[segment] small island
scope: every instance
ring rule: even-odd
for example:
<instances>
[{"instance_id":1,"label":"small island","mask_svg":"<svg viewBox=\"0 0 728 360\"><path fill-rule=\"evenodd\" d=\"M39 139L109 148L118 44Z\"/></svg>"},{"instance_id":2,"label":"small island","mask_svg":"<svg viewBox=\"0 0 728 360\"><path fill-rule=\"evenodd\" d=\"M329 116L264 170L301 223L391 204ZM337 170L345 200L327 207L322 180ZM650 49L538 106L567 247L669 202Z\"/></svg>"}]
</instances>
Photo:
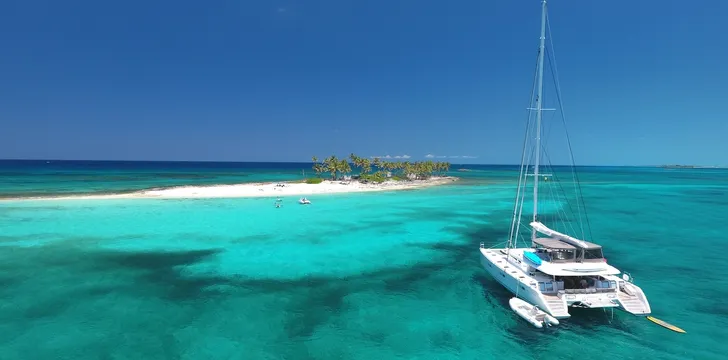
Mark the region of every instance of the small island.
<instances>
[{"instance_id":1,"label":"small island","mask_svg":"<svg viewBox=\"0 0 728 360\"><path fill-rule=\"evenodd\" d=\"M667 165L661 165L658 167L669 169L688 169L701 168L698 166L692 165L688 165L672 164L674 165L669 164Z\"/></svg>"},{"instance_id":2,"label":"small island","mask_svg":"<svg viewBox=\"0 0 728 360\"><path fill-rule=\"evenodd\" d=\"M450 163L429 161L416 162L402 161L387 161L380 158L369 159L360 157L352 153L349 157L340 159L333 155L320 162L315 155L312 159L314 171L318 177L306 179L306 183L313 184L324 182L324 175L330 180L357 181L361 183L383 183L389 181L395 182L402 181L422 181L435 179L442 179L450 167ZM357 174L352 175L355 169Z\"/></svg>"},{"instance_id":3,"label":"small island","mask_svg":"<svg viewBox=\"0 0 728 360\"><path fill-rule=\"evenodd\" d=\"M330 156L320 162L314 156L313 170L317 177L290 181L258 183L247 183L228 185L195 185L143 190L130 193L116 194L96 194L38 198L31 200L62 200L123 199L150 199L235 198L279 198L287 196L302 196L345 193L402 190L426 187L451 183L459 178L444 175L450 168L450 163L427 161L417 162L401 161L387 161L376 158L372 160L351 154L349 158L340 159L335 156ZM1 201L24 200L22 199L0 199Z\"/></svg>"},{"instance_id":4,"label":"small island","mask_svg":"<svg viewBox=\"0 0 728 360\"><path fill-rule=\"evenodd\" d=\"M712 165L714 166L696 165L685 165L675 164L673 165L662 165L658 166L658 167L666 169L718 169L723 168L725 167L718 166Z\"/></svg>"}]
</instances>

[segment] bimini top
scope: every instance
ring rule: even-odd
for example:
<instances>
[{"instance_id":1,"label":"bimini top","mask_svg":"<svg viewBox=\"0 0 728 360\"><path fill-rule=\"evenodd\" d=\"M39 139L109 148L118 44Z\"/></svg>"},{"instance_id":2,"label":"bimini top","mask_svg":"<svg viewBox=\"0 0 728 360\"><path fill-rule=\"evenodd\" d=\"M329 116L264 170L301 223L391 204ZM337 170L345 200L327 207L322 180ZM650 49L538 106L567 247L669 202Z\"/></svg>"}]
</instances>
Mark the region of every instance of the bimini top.
<instances>
[{"instance_id":1,"label":"bimini top","mask_svg":"<svg viewBox=\"0 0 728 360\"><path fill-rule=\"evenodd\" d=\"M529 225L537 231L548 236L555 238L556 239L542 239L547 240L549 244L557 245L556 242L552 243L553 240L569 244L582 249L601 249L601 246L593 243L578 239L568 235L558 232L547 227L543 224L539 222L533 222ZM544 244L540 244L546 247L555 248ZM541 240L540 238L535 240Z\"/></svg>"},{"instance_id":2,"label":"bimini top","mask_svg":"<svg viewBox=\"0 0 728 360\"><path fill-rule=\"evenodd\" d=\"M561 259L558 261L544 261L535 268L546 274L556 276L574 276L597 275L618 275L620 271L606 263L606 259L603 258L602 249L600 245L595 244L569 236L551 229L539 222L532 222L530 225L537 231L551 237L549 238L538 238L533 240L534 243L549 249L576 253L576 259ZM584 258L584 254L590 254L589 258Z\"/></svg>"},{"instance_id":3,"label":"bimini top","mask_svg":"<svg viewBox=\"0 0 728 360\"><path fill-rule=\"evenodd\" d=\"M550 238L538 238L533 240L534 243L542 246L548 249L561 250L575 250L575 247L565 242L558 239Z\"/></svg>"},{"instance_id":4,"label":"bimini top","mask_svg":"<svg viewBox=\"0 0 728 360\"><path fill-rule=\"evenodd\" d=\"M621 271L610 265L604 262L600 263L553 263L544 261L541 265L536 267L537 270L549 275L556 276L575 276L598 275L618 275Z\"/></svg>"}]
</instances>

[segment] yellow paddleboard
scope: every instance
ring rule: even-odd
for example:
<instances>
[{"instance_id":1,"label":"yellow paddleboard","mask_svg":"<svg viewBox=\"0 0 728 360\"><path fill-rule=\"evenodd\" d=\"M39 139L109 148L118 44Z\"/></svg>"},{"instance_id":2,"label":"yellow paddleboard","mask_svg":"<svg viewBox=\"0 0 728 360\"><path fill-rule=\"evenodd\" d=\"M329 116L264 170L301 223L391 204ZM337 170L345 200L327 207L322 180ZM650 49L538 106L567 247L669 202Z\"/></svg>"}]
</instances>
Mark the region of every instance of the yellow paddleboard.
<instances>
[{"instance_id":1,"label":"yellow paddleboard","mask_svg":"<svg viewBox=\"0 0 728 360\"><path fill-rule=\"evenodd\" d=\"M647 319L659 325L676 332L681 333L685 333L687 332L678 327L668 323L662 320L655 318L651 316L647 316Z\"/></svg>"}]
</instances>

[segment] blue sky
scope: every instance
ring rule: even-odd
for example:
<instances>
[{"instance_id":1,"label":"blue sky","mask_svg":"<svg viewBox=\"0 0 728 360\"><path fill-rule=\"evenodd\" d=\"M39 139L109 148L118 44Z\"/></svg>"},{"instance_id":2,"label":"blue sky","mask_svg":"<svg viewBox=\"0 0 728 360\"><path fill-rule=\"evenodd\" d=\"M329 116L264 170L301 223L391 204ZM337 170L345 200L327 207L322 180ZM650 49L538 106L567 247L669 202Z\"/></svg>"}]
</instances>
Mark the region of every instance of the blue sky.
<instances>
[{"instance_id":1,"label":"blue sky","mask_svg":"<svg viewBox=\"0 0 728 360\"><path fill-rule=\"evenodd\" d=\"M451 1L239 1L150 1L32 0L0 3L0 158L261 161L308 161L311 155L345 154L407 156L419 161L427 155L446 156L459 163L518 163L538 41L540 3L536 0L491 1L473 0ZM597 165L640 165L674 163L728 166L728 123L725 110L728 48L724 26L728 3L723 0L682 1L678 0L549 1L549 8L567 123L577 163ZM566 163L563 140L554 137L552 162Z\"/></svg>"}]
</instances>

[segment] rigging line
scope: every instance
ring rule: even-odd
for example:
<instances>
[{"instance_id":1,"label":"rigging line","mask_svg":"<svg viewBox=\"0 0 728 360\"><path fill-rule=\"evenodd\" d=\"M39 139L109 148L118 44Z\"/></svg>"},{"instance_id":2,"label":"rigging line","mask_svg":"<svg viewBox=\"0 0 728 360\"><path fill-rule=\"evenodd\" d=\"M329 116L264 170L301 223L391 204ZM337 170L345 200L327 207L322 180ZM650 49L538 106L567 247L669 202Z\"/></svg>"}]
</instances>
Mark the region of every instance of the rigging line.
<instances>
[{"instance_id":1,"label":"rigging line","mask_svg":"<svg viewBox=\"0 0 728 360\"><path fill-rule=\"evenodd\" d=\"M571 233L577 234L576 230L568 220L568 215L562 207L557 208L556 223L560 220L564 227L564 229L567 229L567 222L570 226ZM542 140L543 145L542 149L546 152L545 150L548 144L551 139L550 135L554 126L553 118L556 116L556 112L553 112L548 120L549 126L545 136ZM563 199L568 202L568 198L565 191L562 190L563 194L561 194L556 190L554 186L548 186L549 194L551 195L555 202L560 202L562 198L561 195L563 195ZM550 159L548 169L552 174L556 173L556 169ZM546 96L544 94L542 101L545 103ZM546 48L547 54L550 54L548 48ZM581 218L581 214L579 210L579 218ZM547 57L548 62L552 60ZM583 227L582 229L582 236L583 234Z\"/></svg>"},{"instance_id":2,"label":"rigging line","mask_svg":"<svg viewBox=\"0 0 728 360\"><path fill-rule=\"evenodd\" d=\"M558 176L554 174L556 173L552 171L552 175L555 179L554 182L558 185L562 192L566 193L565 192L561 183L558 179ZM565 196L565 200L569 209L572 213L574 213L573 209L571 205L571 201ZM546 159L551 165L551 159L548 153L545 149L543 149Z\"/></svg>"},{"instance_id":3,"label":"rigging line","mask_svg":"<svg viewBox=\"0 0 728 360\"><path fill-rule=\"evenodd\" d=\"M518 230L517 223L518 215L517 215L519 203L519 199L525 191L525 180L526 176L524 171L525 157L527 153L527 139L529 134L530 134L528 125L530 122L530 114L527 120L523 151L521 162L521 166L519 169L519 173L516 196L514 200L513 217L511 221L511 227L509 231L508 244L509 249L517 243L517 236L516 234Z\"/></svg>"},{"instance_id":4,"label":"rigging line","mask_svg":"<svg viewBox=\"0 0 728 360\"><path fill-rule=\"evenodd\" d=\"M580 226L582 231L582 238L584 238L585 234L583 226L581 209L584 208L584 217L587 223L587 226L591 239L593 236L584 200L578 173L576 169L573 151L568 133L568 129L566 125L563 104L561 97L560 85L558 79L558 73L555 62L555 54L553 50L553 43L551 39L551 48L548 52L549 58L549 65L554 75L553 79L557 97L562 117L562 121L567 139L567 143L572 164L572 175L574 182L574 188L577 195L577 206ZM551 32L550 21L548 24L549 32Z\"/></svg>"},{"instance_id":5,"label":"rigging line","mask_svg":"<svg viewBox=\"0 0 728 360\"><path fill-rule=\"evenodd\" d=\"M517 191L514 201L513 217L509 234L508 249L514 244L511 243L514 232L517 228L516 223L516 214L518 206L518 200L522 187L521 188L524 169L527 144L531 119L532 111L529 109L525 128L526 127L524 135L522 152L521 165L519 171L519 177ZM533 102L533 98L536 86L536 80L538 72L538 61L534 71L533 79L534 77L531 93L529 96L529 108ZM525 193L525 188L523 190Z\"/></svg>"},{"instance_id":6,"label":"rigging line","mask_svg":"<svg viewBox=\"0 0 728 360\"><path fill-rule=\"evenodd\" d=\"M553 57L553 61L549 61L549 65L555 76L553 77L556 88L556 93L560 109L561 109L562 118L567 138L567 142L572 163L572 171L576 180L575 188L578 187L579 195L587 224L587 228L589 232L590 239L593 239L593 235L588 215L583 197L583 191L579 180L578 171L576 170L572 147L566 126L565 116L562 103L560 87L559 85L557 68L555 62L554 46L553 45L552 36L549 36L549 40L551 44L549 54ZM547 15L548 34L553 35L550 27L550 22Z\"/></svg>"},{"instance_id":7,"label":"rigging line","mask_svg":"<svg viewBox=\"0 0 728 360\"><path fill-rule=\"evenodd\" d=\"M518 223L516 226L515 233L517 237L518 233L519 235L520 227L522 223L521 219L522 219L523 208L526 191L525 190L528 184L528 178L527 174L524 174L524 187L523 185L524 190L521 194L521 196L519 210L517 219ZM533 147L530 152L529 160L533 158L535 153L536 153L535 149L535 145L533 145ZM527 243L525 239L522 240L526 243Z\"/></svg>"},{"instance_id":8,"label":"rigging line","mask_svg":"<svg viewBox=\"0 0 728 360\"><path fill-rule=\"evenodd\" d=\"M573 214L573 210L571 207L571 203L569 203L568 196L560 182L560 178L558 176L554 176L558 171L548 153L545 146L543 148L544 155L548 161L548 166L546 166L549 170L551 172L553 181L550 181L551 184L555 182L559 185L558 189L555 185L548 185L549 194L551 195L556 203L567 202L569 209ZM573 226L567 227L567 223L571 226L571 219L570 221L566 210L560 205L557 209L557 217L556 221L560 221L564 225L564 229L569 229L572 234L579 234Z\"/></svg>"},{"instance_id":9,"label":"rigging line","mask_svg":"<svg viewBox=\"0 0 728 360\"><path fill-rule=\"evenodd\" d=\"M570 205L567 195L562 188L556 189L558 188L554 185L548 185L549 194L554 197L552 198L555 202L560 204L565 201L571 210ZM564 206L560 206L556 208L556 215L558 218L554 221L557 222L560 220L564 227L564 229L569 229L567 223L571 225L567 212ZM543 151L545 156L548 163L547 168L549 168L553 175L557 172L553 164L548 152L544 146ZM571 233L577 234L575 230L572 225L570 228ZM558 177L551 176L556 179L557 185L561 185L558 181ZM554 180L549 183L553 184ZM561 192L557 191L561 189Z\"/></svg>"},{"instance_id":10,"label":"rigging line","mask_svg":"<svg viewBox=\"0 0 728 360\"><path fill-rule=\"evenodd\" d=\"M556 115L556 112L553 112L548 120L549 124L549 127L547 131L546 136L542 137L542 141L544 144L545 147L547 145L549 140L550 140L550 134L553 128L554 122L553 124L553 119Z\"/></svg>"},{"instance_id":11,"label":"rigging line","mask_svg":"<svg viewBox=\"0 0 728 360\"><path fill-rule=\"evenodd\" d=\"M551 132L554 124L553 119L556 115L556 111L552 111L549 120L544 121L542 113L542 123L545 122L549 124L548 128L545 133L546 135L541 137L542 141L540 142L546 146L550 137ZM543 91L541 99L541 104L545 106L548 93ZM549 57L545 57L545 62L549 61ZM547 54L548 54L548 48L544 47Z\"/></svg>"},{"instance_id":12,"label":"rigging line","mask_svg":"<svg viewBox=\"0 0 728 360\"><path fill-rule=\"evenodd\" d=\"M550 45L547 51L547 57L551 71L554 76L552 78L555 88L559 107L561 111L562 123L564 127L571 162L572 178L574 187L574 191L577 196L577 214L582 237L585 238L585 233L582 218L582 207L584 210L584 218L586 219L589 232L591 237L592 234L585 203L583 199L583 194L577 172L572 148L571 145L565 120L565 115L563 105L561 98L561 92L556 62L552 36L549 36ZM547 23L549 35L552 35L550 25L550 21L547 17Z\"/></svg>"},{"instance_id":13,"label":"rigging line","mask_svg":"<svg viewBox=\"0 0 728 360\"><path fill-rule=\"evenodd\" d=\"M525 158L527 153L527 143L524 143L524 145L521 168L519 172L518 187L516 197L514 200L514 207L513 218L511 224L511 229L509 235L509 249L514 246L517 246L517 238L515 235L518 233L519 229L517 222L520 219L522 206L522 202L526 192L527 180L527 175L524 169L524 165L526 162ZM526 128L526 138L530 133L530 128ZM519 203L521 204L519 209ZM529 121L530 123L530 116Z\"/></svg>"},{"instance_id":14,"label":"rigging line","mask_svg":"<svg viewBox=\"0 0 728 360\"><path fill-rule=\"evenodd\" d=\"M542 149L545 149L551 139L550 136L554 126L553 118L556 116L556 112L553 112L547 121L550 124L546 132L546 136L542 137L542 142L543 146ZM557 202L559 202L561 198L556 190L554 190L554 187L548 187L549 193L553 199ZM567 218L566 211L559 207L557 210L557 217L556 221L559 221L558 217L562 215ZM544 93L542 96L541 102L545 104L548 93ZM550 164L549 169L552 173L557 172L552 163ZM564 225L565 229L566 227L565 220L561 218L561 221ZM545 59L550 62L551 60L549 56ZM550 54L548 48L546 48L547 54ZM567 197L565 192L563 195L566 200ZM581 216L580 212L578 216ZM576 231L572 232L576 234Z\"/></svg>"},{"instance_id":15,"label":"rigging line","mask_svg":"<svg viewBox=\"0 0 728 360\"><path fill-rule=\"evenodd\" d=\"M552 131L554 126L554 122L553 120L556 115L557 111L552 111L550 117L547 121L549 124L549 126L545 137L542 137L542 144L543 142L545 147L547 145L549 140L550 140L550 135ZM548 93L544 92L544 94L542 94L542 104L544 104L547 102L545 100ZM549 49L545 47L546 54L550 55ZM545 60L547 61L545 62L549 62L551 61L549 57L547 56Z\"/></svg>"},{"instance_id":16,"label":"rigging line","mask_svg":"<svg viewBox=\"0 0 728 360\"><path fill-rule=\"evenodd\" d=\"M562 205L562 199L560 195L556 186L552 185L553 181L549 182L544 182L549 195L551 200L555 207L555 215L551 215L554 217L553 222L558 223L560 220L565 229L566 225L565 219L567 216L565 211ZM552 174L555 172L552 165L547 153L544 151L545 157L549 164L545 166Z\"/></svg>"},{"instance_id":17,"label":"rigging line","mask_svg":"<svg viewBox=\"0 0 728 360\"><path fill-rule=\"evenodd\" d=\"M570 154L572 179L574 186L574 193L577 197L576 201L577 212L574 213L578 218L579 227L581 231L581 237L585 239L585 233L583 225L582 207L584 207L584 214L586 211L585 206L581 206L583 203L583 197L580 191L577 187L578 181L578 175L577 175L569 141L568 133L563 115L563 105L559 97L559 93L557 91L557 98L561 109L562 121L567 137L567 143L569 143L569 148ZM553 79L555 88L559 91L558 76L554 68L556 60L552 59L553 53L551 50L547 49L549 67L554 75ZM574 234L578 234L575 228L574 230ZM566 193L562 186L562 192L563 190L566 197ZM581 203L580 205L579 199L581 199ZM583 217L587 217L585 213ZM552 128L549 128L549 133Z\"/></svg>"},{"instance_id":18,"label":"rigging line","mask_svg":"<svg viewBox=\"0 0 728 360\"><path fill-rule=\"evenodd\" d=\"M563 229L568 229L567 223L568 215L565 210L562 202L568 201L564 195L563 200L556 186L549 184L547 187L549 196L551 196L551 200L554 204L558 204L555 209L555 213L553 222L558 223L559 221L563 224ZM555 173L551 160L547 153L544 150L544 155L548 161L549 165L545 167L549 169L553 173ZM553 181L549 182L553 184Z\"/></svg>"},{"instance_id":19,"label":"rigging line","mask_svg":"<svg viewBox=\"0 0 728 360\"><path fill-rule=\"evenodd\" d=\"M504 241L505 242L501 242L494 245L488 248L491 249L496 248L502 246L500 245L504 245L508 242Z\"/></svg>"},{"instance_id":20,"label":"rigging line","mask_svg":"<svg viewBox=\"0 0 728 360\"><path fill-rule=\"evenodd\" d=\"M570 220L566 208L568 207L568 200L565 196L561 197L558 190L554 185L549 188L551 190L551 194L554 195L554 201L559 205L556 209L556 215L557 219L553 222L557 223L560 221L562 225L562 229L566 230L568 232L572 233L576 233ZM566 206L562 203L566 202L567 204Z\"/></svg>"},{"instance_id":21,"label":"rigging line","mask_svg":"<svg viewBox=\"0 0 728 360\"><path fill-rule=\"evenodd\" d=\"M522 190L519 194L519 198L516 199L516 207L517 213L514 217L513 241L513 245L516 249L518 246L518 242L520 231L522 217L522 213L525 196L528 185L528 179L527 172L524 172L520 178L522 186ZM532 148L529 148L528 155L529 153L528 160L523 160L530 162L532 152L533 152ZM529 133L530 135L530 128Z\"/></svg>"},{"instance_id":22,"label":"rigging line","mask_svg":"<svg viewBox=\"0 0 728 360\"><path fill-rule=\"evenodd\" d=\"M516 245L519 238L521 225L523 225L522 219L523 209L525 202L526 189L528 188L528 175L526 170L523 175L523 191L521 192L520 199L518 199L518 214L516 219L517 223L515 229L514 236ZM529 150L528 164L533 159L535 152L535 145L532 145ZM531 129L529 127L529 134L531 133L530 131ZM522 241L527 242L523 238Z\"/></svg>"},{"instance_id":23,"label":"rigging line","mask_svg":"<svg viewBox=\"0 0 728 360\"><path fill-rule=\"evenodd\" d=\"M575 214L578 218L578 225L581 231L581 237L585 239L585 233L583 223L583 217L586 217L586 210L583 199L577 173L576 175L575 163L566 125L565 120L565 116L560 96L560 85L558 81L558 75L555 62L555 56L553 50L553 41L549 35L550 47L546 49L547 53L547 58L551 72L557 96L557 100L561 111L562 121L567 139L568 148L570 157L572 178L574 188L574 192L577 197L577 204L576 202L577 211ZM554 124L552 121L549 128L549 136ZM551 36L550 23L547 19L549 34ZM582 206L584 209L584 216L582 216ZM591 234L591 229L589 226L590 236ZM564 190L564 195L566 198L566 193ZM575 236L578 232L574 231ZM581 198L581 204L579 201Z\"/></svg>"},{"instance_id":24,"label":"rigging line","mask_svg":"<svg viewBox=\"0 0 728 360\"><path fill-rule=\"evenodd\" d=\"M566 193L563 188L560 181L558 176L555 171L552 171L552 177L556 180L552 181L552 182L557 184L564 194ZM542 149L547 160L549 164L549 166L553 167L553 165L549 154L547 150L546 149ZM569 206L569 210L573 212L573 208L571 207L571 203L569 202L568 197L564 196L565 201L566 201Z\"/></svg>"}]
</instances>

